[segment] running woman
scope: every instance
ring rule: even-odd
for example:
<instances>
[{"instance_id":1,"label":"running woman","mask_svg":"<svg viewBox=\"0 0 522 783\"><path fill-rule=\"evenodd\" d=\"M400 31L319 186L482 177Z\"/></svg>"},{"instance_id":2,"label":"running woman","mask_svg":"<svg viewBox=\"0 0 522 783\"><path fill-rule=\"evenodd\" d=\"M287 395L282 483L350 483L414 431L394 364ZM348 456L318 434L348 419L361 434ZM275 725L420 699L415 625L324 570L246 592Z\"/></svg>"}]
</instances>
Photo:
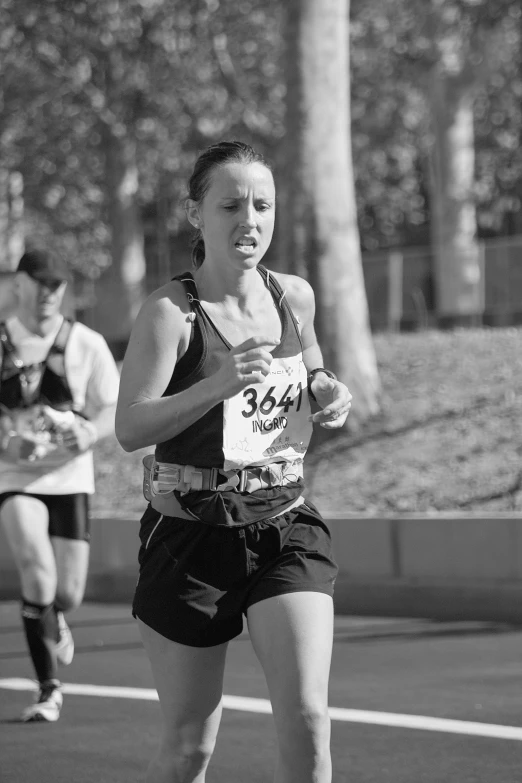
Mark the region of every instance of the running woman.
<instances>
[{"instance_id":1,"label":"running woman","mask_svg":"<svg viewBox=\"0 0 522 783\"><path fill-rule=\"evenodd\" d=\"M16 313L0 326L0 516L19 574L22 598L21 611L29 652L39 684L36 702L23 711L22 721L57 721L63 702L57 664L69 664L73 659L74 643L63 613L79 606L83 598L88 568L89 540L88 495L94 492L92 447L96 441L114 431L114 419L119 383L119 373L107 344L101 335L83 325L64 318L60 311L68 279L68 270L60 260L44 251L36 250L23 254L15 277Z\"/></svg>"},{"instance_id":2,"label":"running woman","mask_svg":"<svg viewBox=\"0 0 522 783\"><path fill-rule=\"evenodd\" d=\"M275 186L270 166L251 147L239 142L222 142L207 149L197 161L190 181L186 215L196 231L193 253L194 271L182 274L151 295L137 318L124 361L116 421L116 435L126 452L155 445L155 453L145 457L144 491L149 504L141 520L140 576L132 605L150 661L164 719L163 739L148 772L148 783L203 783L215 742L222 710L223 673L228 642L241 633L245 614L252 644L266 675L278 738L277 783L331 783L327 692L333 633L333 590L337 569L332 554L330 533L316 508L303 497L303 462L314 422L328 429L340 429L349 413L351 396L347 388L324 368L314 329L314 294L309 284L296 276L271 273L260 263L272 239L275 214ZM309 397L317 403L312 415Z\"/></svg>"}]
</instances>

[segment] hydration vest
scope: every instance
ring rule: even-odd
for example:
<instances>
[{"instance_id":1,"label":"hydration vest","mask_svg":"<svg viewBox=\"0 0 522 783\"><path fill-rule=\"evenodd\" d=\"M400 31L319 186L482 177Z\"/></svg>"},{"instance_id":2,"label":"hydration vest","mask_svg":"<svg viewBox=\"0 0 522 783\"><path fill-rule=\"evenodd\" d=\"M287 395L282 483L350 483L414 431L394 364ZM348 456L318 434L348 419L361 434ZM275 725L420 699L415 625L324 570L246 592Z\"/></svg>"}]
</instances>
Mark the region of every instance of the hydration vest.
<instances>
[{"instance_id":1,"label":"hydration vest","mask_svg":"<svg viewBox=\"0 0 522 783\"><path fill-rule=\"evenodd\" d=\"M0 372L0 404L9 410L27 408L37 405L47 405L55 409L64 411L74 409L73 396L65 372L65 350L72 327L72 321L65 318L46 357L42 362L31 365L24 365L11 339L5 322L0 323L0 341L2 352ZM30 390L30 378L31 374L40 376L35 388Z\"/></svg>"}]
</instances>

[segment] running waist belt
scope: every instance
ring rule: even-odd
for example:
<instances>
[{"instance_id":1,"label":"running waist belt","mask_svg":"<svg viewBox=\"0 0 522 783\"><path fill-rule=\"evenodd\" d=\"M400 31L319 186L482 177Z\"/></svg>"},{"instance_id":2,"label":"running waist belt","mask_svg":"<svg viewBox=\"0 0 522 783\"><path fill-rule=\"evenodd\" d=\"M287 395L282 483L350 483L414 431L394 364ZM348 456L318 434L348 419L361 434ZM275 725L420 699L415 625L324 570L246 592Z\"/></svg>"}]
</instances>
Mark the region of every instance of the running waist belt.
<instances>
[{"instance_id":1,"label":"running waist belt","mask_svg":"<svg viewBox=\"0 0 522 783\"><path fill-rule=\"evenodd\" d=\"M267 465L229 471L217 468L199 468L194 466L157 462L153 453L143 457L144 474L143 493L149 503L154 497L171 495L175 490L183 494L193 491L208 490L214 492L234 491L252 493L258 490L280 486L298 481L303 475L303 463L272 463Z\"/></svg>"}]
</instances>

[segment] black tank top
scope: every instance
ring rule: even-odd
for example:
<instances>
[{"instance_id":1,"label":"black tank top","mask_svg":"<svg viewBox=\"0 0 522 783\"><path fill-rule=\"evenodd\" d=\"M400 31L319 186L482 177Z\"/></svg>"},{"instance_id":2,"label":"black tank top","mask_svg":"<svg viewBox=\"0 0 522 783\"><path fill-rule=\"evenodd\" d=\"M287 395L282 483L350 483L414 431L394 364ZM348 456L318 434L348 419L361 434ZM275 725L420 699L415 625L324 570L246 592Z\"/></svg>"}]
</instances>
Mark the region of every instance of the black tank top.
<instances>
[{"instance_id":1,"label":"black tank top","mask_svg":"<svg viewBox=\"0 0 522 783\"><path fill-rule=\"evenodd\" d=\"M312 426L308 419L310 409L307 387L307 373L302 357L302 344L297 321L278 283L263 266L257 268L270 291L280 314L282 326L281 342L274 348L270 375L262 383L254 384L239 394L217 405L178 435L156 446L156 461L219 468L227 471L274 462L301 464L311 436ZM213 525L245 525L282 513L300 497L304 488L302 477L285 485L259 490L253 493L197 491L175 494L181 506L201 521ZM192 338L187 351L178 362L163 397L183 391L217 371L231 346L201 307L195 282L190 272L176 277L183 285L195 316Z\"/></svg>"},{"instance_id":2,"label":"black tank top","mask_svg":"<svg viewBox=\"0 0 522 783\"><path fill-rule=\"evenodd\" d=\"M234 469L273 462L301 462L311 437L312 425L307 421L310 413L306 380L306 369L302 360L302 344L297 321L277 281L263 266L257 267L273 297L280 314L282 325L281 341L272 352L273 360L271 373L265 384L256 384L231 400L219 403L177 436L157 445L156 456L157 461L208 467ZM168 396L186 390L201 380L212 376L220 367L231 346L205 312L199 301L195 281L189 272L176 277L184 286L195 317L192 339L186 352L177 364L163 396Z\"/></svg>"}]
</instances>

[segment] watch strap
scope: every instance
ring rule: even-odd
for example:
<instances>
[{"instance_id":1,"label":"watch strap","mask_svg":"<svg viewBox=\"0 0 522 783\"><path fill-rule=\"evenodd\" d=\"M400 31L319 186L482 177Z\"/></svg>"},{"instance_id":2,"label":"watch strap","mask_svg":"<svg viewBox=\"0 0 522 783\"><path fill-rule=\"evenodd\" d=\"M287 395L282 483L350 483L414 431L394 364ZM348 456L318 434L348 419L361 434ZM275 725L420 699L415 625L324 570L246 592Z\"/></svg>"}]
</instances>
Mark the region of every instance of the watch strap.
<instances>
[{"instance_id":1,"label":"watch strap","mask_svg":"<svg viewBox=\"0 0 522 783\"><path fill-rule=\"evenodd\" d=\"M307 380L308 392L312 400L317 401L316 398L311 389L311 385L314 378L317 373L321 372L325 374L334 380L337 380L337 376L333 372L321 367L319 367L311 370L308 374Z\"/></svg>"}]
</instances>

